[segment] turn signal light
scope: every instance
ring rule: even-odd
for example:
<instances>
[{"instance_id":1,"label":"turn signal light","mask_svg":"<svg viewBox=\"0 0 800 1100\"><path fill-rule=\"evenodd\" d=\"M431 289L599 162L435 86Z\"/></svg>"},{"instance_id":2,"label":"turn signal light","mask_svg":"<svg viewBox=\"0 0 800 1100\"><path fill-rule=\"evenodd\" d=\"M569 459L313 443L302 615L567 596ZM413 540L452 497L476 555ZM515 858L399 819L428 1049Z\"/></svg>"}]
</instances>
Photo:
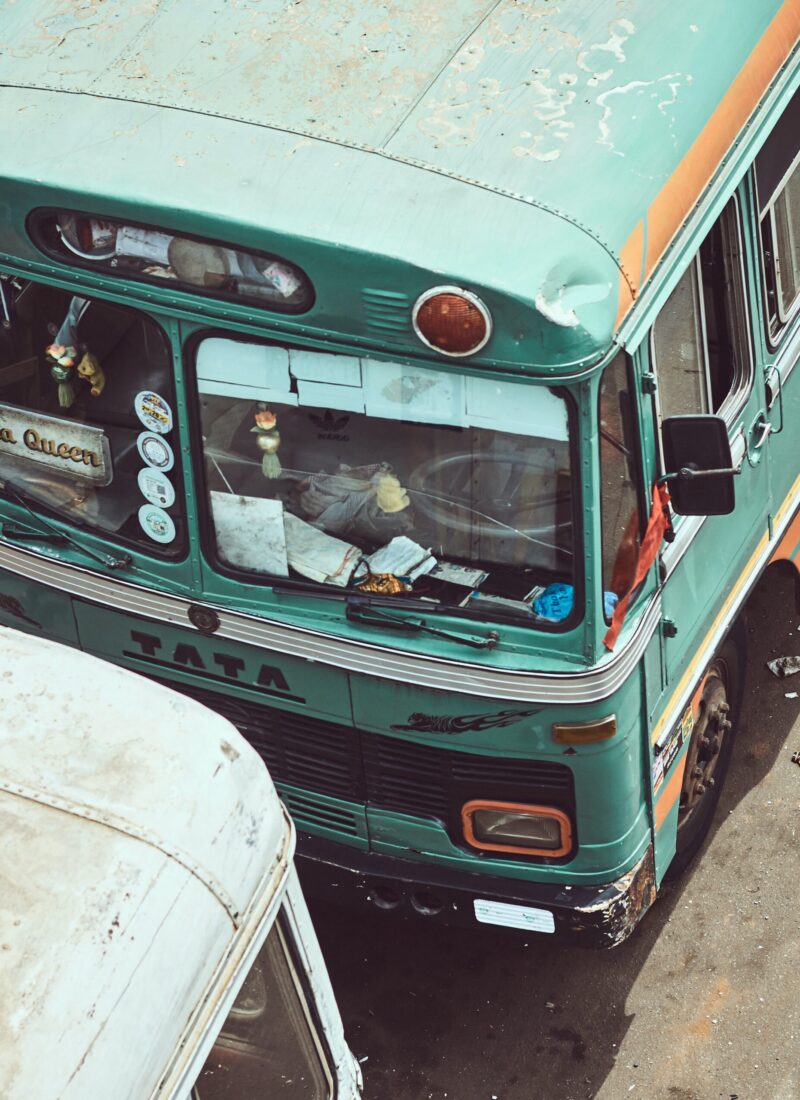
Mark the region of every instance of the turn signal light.
<instances>
[{"instance_id":1,"label":"turn signal light","mask_svg":"<svg viewBox=\"0 0 800 1100\"><path fill-rule=\"evenodd\" d=\"M595 720L585 723L561 724L553 724L552 728L554 740L561 744L588 744L602 741L612 738L616 733L617 727L615 714L601 719Z\"/></svg>"},{"instance_id":2,"label":"turn signal light","mask_svg":"<svg viewBox=\"0 0 800 1100\"><path fill-rule=\"evenodd\" d=\"M485 346L491 334L491 318L488 310L476 295L457 287L438 287L424 293L416 301L412 315L412 321L416 334L426 345L443 354L451 356L463 356L473 354Z\"/></svg>"},{"instance_id":3,"label":"turn signal light","mask_svg":"<svg viewBox=\"0 0 800 1100\"><path fill-rule=\"evenodd\" d=\"M480 800L472 800L462 806L462 823L465 839L471 846L482 850L560 858L572 850L572 828L570 819L564 812L553 807Z\"/></svg>"}]
</instances>

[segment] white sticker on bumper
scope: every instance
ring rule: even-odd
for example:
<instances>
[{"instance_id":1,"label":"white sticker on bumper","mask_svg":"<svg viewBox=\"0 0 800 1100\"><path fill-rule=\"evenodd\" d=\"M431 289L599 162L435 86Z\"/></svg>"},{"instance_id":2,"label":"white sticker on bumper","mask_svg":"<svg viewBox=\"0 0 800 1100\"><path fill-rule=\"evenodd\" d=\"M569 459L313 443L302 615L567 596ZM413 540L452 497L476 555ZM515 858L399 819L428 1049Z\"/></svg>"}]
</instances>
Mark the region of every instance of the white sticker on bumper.
<instances>
[{"instance_id":1,"label":"white sticker on bumper","mask_svg":"<svg viewBox=\"0 0 800 1100\"><path fill-rule=\"evenodd\" d=\"M474 899L474 908L476 919L480 922L523 929L536 932L549 933L555 933L555 924L553 914L546 910L512 904L479 899Z\"/></svg>"}]
</instances>

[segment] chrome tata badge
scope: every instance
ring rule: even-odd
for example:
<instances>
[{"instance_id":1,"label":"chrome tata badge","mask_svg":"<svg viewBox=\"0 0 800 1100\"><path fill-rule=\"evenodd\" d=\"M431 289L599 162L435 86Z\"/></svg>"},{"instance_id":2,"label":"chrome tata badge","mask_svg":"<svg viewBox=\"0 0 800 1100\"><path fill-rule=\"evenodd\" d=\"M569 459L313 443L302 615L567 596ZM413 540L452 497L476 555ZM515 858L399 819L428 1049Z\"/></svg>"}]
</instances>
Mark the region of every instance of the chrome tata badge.
<instances>
[{"instance_id":1,"label":"chrome tata badge","mask_svg":"<svg viewBox=\"0 0 800 1100\"><path fill-rule=\"evenodd\" d=\"M169 508L174 504L176 494L173 486L166 475L151 467L145 467L139 471L137 478L140 491L146 500L151 504L164 508Z\"/></svg>"},{"instance_id":2,"label":"chrome tata badge","mask_svg":"<svg viewBox=\"0 0 800 1100\"><path fill-rule=\"evenodd\" d=\"M136 396L134 404L136 415L144 426L151 431L158 434L164 434L170 431L173 425L173 414L170 406L162 396L152 391L141 391Z\"/></svg>"},{"instance_id":3,"label":"chrome tata badge","mask_svg":"<svg viewBox=\"0 0 800 1100\"><path fill-rule=\"evenodd\" d=\"M174 454L170 445L162 436L152 432L142 432L137 439L137 448L142 459L146 465L163 473L172 469L174 465Z\"/></svg>"},{"instance_id":4,"label":"chrome tata badge","mask_svg":"<svg viewBox=\"0 0 800 1100\"><path fill-rule=\"evenodd\" d=\"M176 536L176 530L174 522L169 514L161 508L147 504L139 508L138 516L140 525L145 534L153 541L162 544L172 543Z\"/></svg>"}]
</instances>

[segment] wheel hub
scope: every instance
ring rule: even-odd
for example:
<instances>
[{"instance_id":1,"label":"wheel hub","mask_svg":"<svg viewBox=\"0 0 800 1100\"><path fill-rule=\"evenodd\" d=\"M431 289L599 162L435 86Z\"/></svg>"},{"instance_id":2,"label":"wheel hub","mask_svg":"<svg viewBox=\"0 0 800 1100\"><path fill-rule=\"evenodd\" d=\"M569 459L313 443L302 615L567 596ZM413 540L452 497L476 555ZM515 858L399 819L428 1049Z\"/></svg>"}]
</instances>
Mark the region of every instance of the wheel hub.
<instances>
[{"instance_id":1,"label":"wheel hub","mask_svg":"<svg viewBox=\"0 0 800 1100\"><path fill-rule=\"evenodd\" d=\"M715 783L715 772L726 736L731 728L724 667L714 665L709 669L700 702L698 716L689 746L679 807L678 828L683 826Z\"/></svg>"}]
</instances>

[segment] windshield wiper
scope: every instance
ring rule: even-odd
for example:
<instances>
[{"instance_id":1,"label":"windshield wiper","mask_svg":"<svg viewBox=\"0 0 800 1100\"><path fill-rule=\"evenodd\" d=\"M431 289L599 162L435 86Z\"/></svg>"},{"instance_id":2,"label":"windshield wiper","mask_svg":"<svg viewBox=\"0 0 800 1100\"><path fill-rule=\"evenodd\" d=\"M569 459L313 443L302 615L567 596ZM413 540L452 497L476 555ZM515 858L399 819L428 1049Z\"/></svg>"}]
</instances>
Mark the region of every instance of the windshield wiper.
<instances>
[{"instance_id":1,"label":"windshield wiper","mask_svg":"<svg viewBox=\"0 0 800 1100\"><path fill-rule=\"evenodd\" d=\"M485 608L456 606L411 595L383 595L361 593L358 589L323 584L319 582L301 581L290 578L281 578L279 582L271 585L271 591L278 596L308 595L319 598L357 604L361 606L390 608L395 611L400 609L479 622L498 622L518 626L522 622L531 623L533 616L526 620L519 612L493 607L491 611ZM535 623L541 629L542 621Z\"/></svg>"},{"instance_id":2,"label":"windshield wiper","mask_svg":"<svg viewBox=\"0 0 800 1100\"><path fill-rule=\"evenodd\" d=\"M12 523L3 523L0 527L3 537L13 541L37 541L59 545L69 544L85 555L111 569L117 570L128 568L132 565L131 555L125 554L118 558L101 552L95 551L56 528L40 515L29 505L27 495L18 489L13 481L5 480L2 484L5 492L28 512L38 524L44 525L46 532L35 529L30 531L23 529Z\"/></svg>"},{"instance_id":3,"label":"windshield wiper","mask_svg":"<svg viewBox=\"0 0 800 1100\"><path fill-rule=\"evenodd\" d=\"M279 596L290 596L302 594L343 602L355 601L361 605L395 607L402 601L402 607L416 611L427 611L434 612L444 610L442 606L409 594L399 595L364 594L356 588L337 586L320 582L297 580L290 578L282 579L271 586L272 593Z\"/></svg>"},{"instance_id":4,"label":"windshield wiper","mask_svg":"<svg viewBox=\"0 0 800 1100\"><path fill-rule=\"evenodd\" d=\"M499 634L492 629L483 637L469 636L439 629L428 625L424 619L398 618L390 613L377 609L367 601L362 601L357 597L349 597L345 611L348 621L367 626L385 627L413 633L423 632L477 649L494 649L499 641Z\"/></svg>"}]
</instances>

